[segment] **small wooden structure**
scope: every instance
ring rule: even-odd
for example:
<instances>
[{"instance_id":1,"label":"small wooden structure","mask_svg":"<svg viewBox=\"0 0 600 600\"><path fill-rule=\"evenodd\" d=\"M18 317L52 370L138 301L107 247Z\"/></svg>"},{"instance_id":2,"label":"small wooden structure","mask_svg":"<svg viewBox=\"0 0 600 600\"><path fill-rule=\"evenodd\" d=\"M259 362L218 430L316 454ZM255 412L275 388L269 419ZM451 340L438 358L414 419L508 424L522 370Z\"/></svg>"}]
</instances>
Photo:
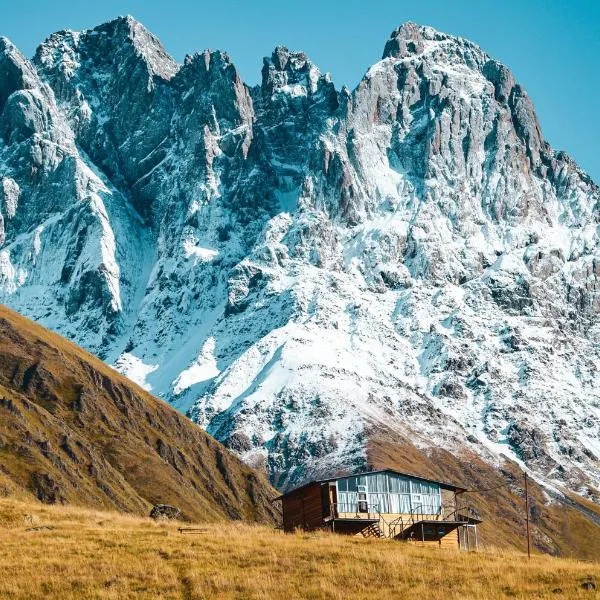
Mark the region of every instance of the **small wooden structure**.
<instances>
[{"instance_id":1,"label":"small wooden structure","mask_svg":"<svg viewBox=\"0 0 600 600\"><path fill-rule=\"evenodd\" d=\"M390 538L409 541L425 545L445 546L470 550L477 548L477 524L481 522L474 510L461 502L461 496L466 490L458 486L396 471L390 469L312 481L277 498L282 501L283 531L326 529L339 533Z\"/></svg>"},{"instance_id":2,"label":"small wooden structure","mask_svg":"<svg viewBox=\"0 0 600 600\"><path fill-rule=\"evenodd\" d=\"M208 529L204 528L183 527L179 527L178 530L180 534L202 534L208 532Z\"/></svg>"}]
</instances>

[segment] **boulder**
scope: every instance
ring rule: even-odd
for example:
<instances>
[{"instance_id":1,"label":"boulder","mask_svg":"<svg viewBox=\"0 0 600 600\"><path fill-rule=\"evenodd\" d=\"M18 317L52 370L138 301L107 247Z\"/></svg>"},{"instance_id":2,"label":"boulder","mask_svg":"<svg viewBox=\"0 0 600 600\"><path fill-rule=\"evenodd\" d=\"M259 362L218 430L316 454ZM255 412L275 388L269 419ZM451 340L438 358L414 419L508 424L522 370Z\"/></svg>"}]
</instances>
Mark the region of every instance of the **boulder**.
<instances>
[{"instance_id":1,"label":"boulder","mask_svg":"<svg viewBox=\"0 0 600 600\"><path fill-rule=\"evenodd\" d=\"M154 506L150 513L150 518L157 520L178 520L181 516L181 511L177 508L173 506L165 504L159 504Z\"/></svg>"}]
</instances>

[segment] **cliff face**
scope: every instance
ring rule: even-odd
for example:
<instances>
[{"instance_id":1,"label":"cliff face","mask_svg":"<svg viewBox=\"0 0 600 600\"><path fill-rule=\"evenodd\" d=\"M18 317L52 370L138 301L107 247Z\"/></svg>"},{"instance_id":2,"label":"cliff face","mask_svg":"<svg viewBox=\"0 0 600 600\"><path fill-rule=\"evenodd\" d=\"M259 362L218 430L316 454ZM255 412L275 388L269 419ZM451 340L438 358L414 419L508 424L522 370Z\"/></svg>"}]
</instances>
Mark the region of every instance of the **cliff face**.
<instances>
[{"instance_id":1,"label":"cliff face","mask_svg":"<svg viewBox=\"0 0 600 600\"><path fill-rule=\"evenodd\" d=\"M353 91L338 89L304 54L279 47L264 61L261 86L246 87L225 52L203 52L176 64L152 35L130 17L79 33L59 32L46 40L30 63L6 40L2 45L0 97L1 232L0 298L12 307L81 344L194 419L251 465L265 466L274 482L285 487L331 469L362 468L369 462L367 449L373 430L410 437L418 447L475 454L492 466L505 456L531 469L548 486L565 486L598 501L600 474L600 395L594 381L599 364L598 187L566 155L545 143L530 99L508 70L471 42L409 23L393 31L382 56Z\"/></svg>"},{"instance_id":2,"label":"cliff face","mask_svg":"<svg viewBox=\"0 0 600 600\"><path fill-rule=\"evenodd\" d=\"M0 306L0 494L29 494L46 503L69 503L147 515L154 504L172 504L180 508L184 518L198 521L232 519L272 522L278 517L270 501L277 495L263 476L254 472L189 420L76 346L5 308Z\"/></svg>"}]
</instances>

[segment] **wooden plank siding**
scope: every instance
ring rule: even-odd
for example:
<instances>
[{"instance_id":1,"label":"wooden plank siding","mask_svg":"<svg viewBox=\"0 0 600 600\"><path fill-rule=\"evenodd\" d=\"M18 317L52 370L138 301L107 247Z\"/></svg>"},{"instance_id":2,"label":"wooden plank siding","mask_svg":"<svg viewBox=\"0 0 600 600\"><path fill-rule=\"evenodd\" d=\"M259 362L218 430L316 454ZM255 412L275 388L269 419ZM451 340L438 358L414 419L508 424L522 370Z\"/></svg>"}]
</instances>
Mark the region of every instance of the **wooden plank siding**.
<instances>
[{"instance_id":1,"label":"wooden plank siding","mask_svg":"<svg viewBox=\"0 0 600 600\"><path fill-rule=\"evenodd\" d=\"M324 527L321 487L321 483L314 483L287 495L282 498L283 518L283 525L284 531L289 532L299 529L303 529L308 531Z\"/></svg>"},{"instance_id":2,"label":"wooden plank siding","mask_svg":"<svg viewBox=\"0 0 600 600\"><path fill-rule=\"evenodd\" d=\"M458 534L457 530L455 530L450 532L444 536L439 541L433 540L427 540L424 542L420 539L418 539L408 542L417 546L430 547L439 547L441 548L459 550L458 538Z\"/></svg>"},{"instance_id":3,"label":"wooden plank siding","mask_svg":"<svg viewBox=\"0 0 600 600\"><path fill-rule=\"evenodd\" d=\"M455 530L442 537L439 544L441 548L459 549L458 540L458 529Z\"/></svg>"}]
</instances>

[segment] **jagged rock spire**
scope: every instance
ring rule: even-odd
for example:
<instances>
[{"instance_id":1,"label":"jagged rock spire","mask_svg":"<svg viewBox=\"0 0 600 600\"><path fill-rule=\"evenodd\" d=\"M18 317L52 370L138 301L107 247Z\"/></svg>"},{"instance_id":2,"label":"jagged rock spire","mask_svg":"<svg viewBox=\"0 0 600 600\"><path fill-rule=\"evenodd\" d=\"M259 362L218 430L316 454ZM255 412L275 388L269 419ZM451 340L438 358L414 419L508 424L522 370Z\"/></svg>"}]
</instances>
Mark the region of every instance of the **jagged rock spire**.
<instances>
[{"instance_id":1,"label":"jagged rock spire","mask_svg":"<svg viewBox=\"0 0 600 600\"><path fill-rule=\"evenodd\" d=\"M7 37L0 37L0 113L8 97L15 91L23 89L30 89L39 84L39 80L35 71L31 64L12 43Z\"/></svg>"},{"instance_id":2,"label":"jagged rock spire","mask_svg":"<svg viewBox=\"0 0 600 600\"><path fill-rule=\"evenodd\" d=\"M263 58L262 79L263 92L269 95L276 91L285 90L292 93L299 94L314 93L317 89L321 73L304 52L291 51L284 46L277 46L271 56Z\"/></svg>"},{"instance_id":3,"label":"jagged rock spire","mask_svg":"<svg viewBox=\"0 0 600 600\"><path fill-rule=\"evenodd\" d=\"M417 54L423 51L424 45L424 39L423 32L424 28L412 22L408 22L403 24L393 31L389 39L386 43L382 57L384 59L389 57L398 58L403 58L409 55Z\"/></svg>"}]
</instances>

